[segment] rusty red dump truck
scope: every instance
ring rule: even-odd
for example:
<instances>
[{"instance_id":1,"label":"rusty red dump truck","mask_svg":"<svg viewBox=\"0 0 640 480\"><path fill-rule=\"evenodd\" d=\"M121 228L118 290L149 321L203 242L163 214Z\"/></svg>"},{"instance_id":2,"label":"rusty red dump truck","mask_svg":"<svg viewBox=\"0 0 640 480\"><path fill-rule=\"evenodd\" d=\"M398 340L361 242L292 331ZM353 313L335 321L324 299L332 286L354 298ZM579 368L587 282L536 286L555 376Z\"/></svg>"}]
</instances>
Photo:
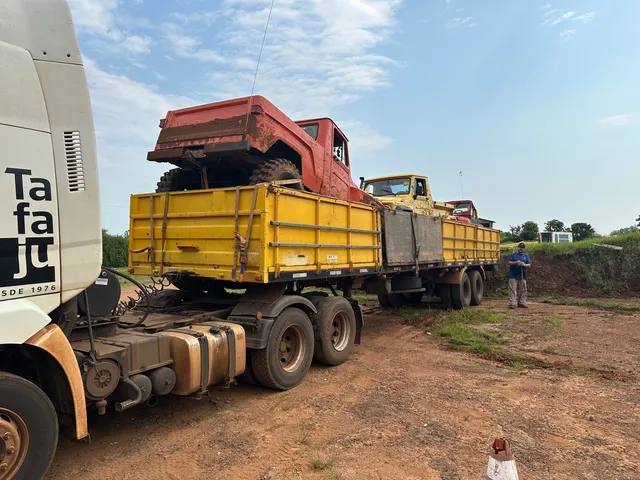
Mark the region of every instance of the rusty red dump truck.
<instances>
[{"instance_id":1,"label":"rusty red dump truck","mask_svg":"<svg viewBox=\"0 0 640 480\"><path fill-rule=\"evenodd\" d=\"M161 131L154 149L147 154L148 161L169 163L177 167L166 172L158 183L158 192L251 185L275 181L286 182L287 186L344 200L370 203L375 201L352 181L347 137L330 118L322 118L293 121L263 96L252 96L171 111L160 122Z\"/></svg>"}]
</instances>

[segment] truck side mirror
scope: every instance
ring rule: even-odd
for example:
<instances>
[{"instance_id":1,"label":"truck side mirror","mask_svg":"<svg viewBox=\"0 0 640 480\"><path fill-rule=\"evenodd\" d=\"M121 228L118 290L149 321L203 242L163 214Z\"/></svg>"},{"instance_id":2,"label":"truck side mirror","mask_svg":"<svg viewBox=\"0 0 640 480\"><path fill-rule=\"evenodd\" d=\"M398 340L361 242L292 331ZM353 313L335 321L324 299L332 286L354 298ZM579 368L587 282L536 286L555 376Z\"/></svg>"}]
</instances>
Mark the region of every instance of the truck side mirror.
<instances>
[{"instance_id":1,"label":"truck side mirror","mask_svg":"<svg viewBox=\"0 0 640 480\"><path fill-rule=\"evenodd\" d=\"M358 187L362 190L364 187L364 185L365 177L361 177L363 176L359 177L360 183L360 187Z\"/></svg>"}]
</instances>

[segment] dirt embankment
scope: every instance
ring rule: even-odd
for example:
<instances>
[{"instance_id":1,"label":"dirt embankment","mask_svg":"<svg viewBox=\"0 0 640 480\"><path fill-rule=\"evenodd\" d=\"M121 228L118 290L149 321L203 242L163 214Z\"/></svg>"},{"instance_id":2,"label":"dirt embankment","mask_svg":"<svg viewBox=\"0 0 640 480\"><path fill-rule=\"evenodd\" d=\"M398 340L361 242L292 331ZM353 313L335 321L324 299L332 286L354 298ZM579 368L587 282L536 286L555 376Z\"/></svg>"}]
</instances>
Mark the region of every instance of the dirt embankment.
<instances>
[{"instance_id":1,"label":"dirt embankment","mask_svg":"<svg viewBox=\"0 0 640 480\"><path fill-rule=\"evenodd\" d=\"M313 367L305 382L287 393L240 385L226 391L214 391L211 398L199 402L166 396L155 409L141 408L91 419L92 444L80 444L62 439L48 479L55 480L74 478L103 480L166 479L435 479L460 480L484 477L490 441L503 434L512 440L521 479L640 479L640 389L637 377L640 370L640 314L627 315L583 308L532 303L529 310L508 311L504 301L490 301L482 308L506 316L502 322L477 328L489 328L498 333L510 351L539 359L544 368L512 367L471 354L445 349L434 334L408 324L404 317L382 313L367 315L363 341L348 362L336 368Z\"/></svg>"}]
</instances>

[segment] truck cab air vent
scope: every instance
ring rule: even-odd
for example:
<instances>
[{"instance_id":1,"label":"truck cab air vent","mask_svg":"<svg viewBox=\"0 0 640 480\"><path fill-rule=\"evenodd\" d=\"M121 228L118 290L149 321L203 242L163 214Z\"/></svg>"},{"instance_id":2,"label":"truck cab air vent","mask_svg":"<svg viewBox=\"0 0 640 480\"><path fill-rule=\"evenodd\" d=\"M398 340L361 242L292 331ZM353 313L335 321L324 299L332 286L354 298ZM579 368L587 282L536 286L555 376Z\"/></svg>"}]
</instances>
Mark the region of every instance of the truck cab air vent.
<instances>
[{"instance_id":1,"label":"truck cab air vent","mask_svg":"<svg viewBox=\"0 0 640 480\"><path fill-rule=\"evenodd\" d=\"M85 191L85 181L82 154L80 137L80 133L77 131L68 131L64 133L64 138L65 150L69 188L71 192Z\"/></svg>"}]
</instances>

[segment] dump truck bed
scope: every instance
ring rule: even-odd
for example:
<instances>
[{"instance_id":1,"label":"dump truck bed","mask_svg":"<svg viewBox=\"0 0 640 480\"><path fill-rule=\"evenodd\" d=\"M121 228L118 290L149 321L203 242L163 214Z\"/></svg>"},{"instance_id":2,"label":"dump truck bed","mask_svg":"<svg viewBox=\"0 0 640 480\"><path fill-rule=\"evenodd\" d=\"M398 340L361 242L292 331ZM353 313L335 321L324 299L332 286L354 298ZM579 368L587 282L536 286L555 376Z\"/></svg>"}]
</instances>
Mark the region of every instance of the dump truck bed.
<instances>
[{"instance_id":1,"label":"dump truck bed","mask_svg":"<svg viewBox=\"0 0 640 480\"><path fill-rule=\"evenodd\" d=\"M357 276L364 277L387 272L469 265L488 265L496 263L499 257L499 231L476 225L412 213L377 209L371 206L265 184L257 186L178 192L132 195L131 200L129 267L133 274L158 275L171 272L187 273L224 281L257 283Z\"/></svg>"}]
</instances>

